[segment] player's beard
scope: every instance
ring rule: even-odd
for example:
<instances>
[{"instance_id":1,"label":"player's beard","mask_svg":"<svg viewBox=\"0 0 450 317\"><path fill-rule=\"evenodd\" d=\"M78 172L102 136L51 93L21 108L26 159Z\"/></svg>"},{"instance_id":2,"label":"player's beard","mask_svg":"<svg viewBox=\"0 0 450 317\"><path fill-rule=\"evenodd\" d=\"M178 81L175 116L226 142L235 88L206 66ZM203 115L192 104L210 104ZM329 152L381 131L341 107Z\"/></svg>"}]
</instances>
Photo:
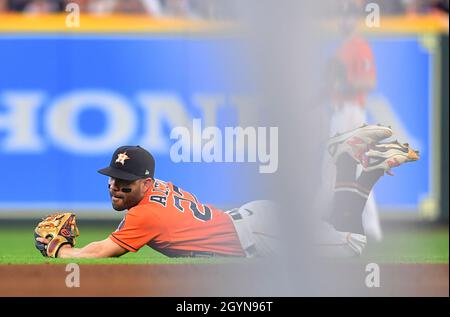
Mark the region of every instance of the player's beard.
<instances>
[{"instance_id":1,"label":"player's beard","mask_svg":"<svg viewBox=\"0 0 450 317\"><path fill-rule=\"evenodd\" d=\"M139 192L132 192L125 194L119 193L121 194L114 194L110 192L111 200L113 209L117 211L120 211L127 210L137 205L142 199L142 198Z\"/></svg>"}]
</instances>

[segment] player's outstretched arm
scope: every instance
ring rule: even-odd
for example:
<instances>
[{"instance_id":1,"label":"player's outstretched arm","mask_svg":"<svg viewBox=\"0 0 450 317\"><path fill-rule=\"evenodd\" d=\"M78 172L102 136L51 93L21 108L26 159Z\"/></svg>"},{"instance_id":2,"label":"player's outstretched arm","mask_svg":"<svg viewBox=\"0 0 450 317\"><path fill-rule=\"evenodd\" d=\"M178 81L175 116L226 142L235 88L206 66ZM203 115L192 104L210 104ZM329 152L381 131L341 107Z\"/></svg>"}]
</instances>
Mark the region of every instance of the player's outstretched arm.
<instances>
[{"instance_id":1,"label":"player's outstretched arm","mask_svg":"<svg viewBox=\"0 0 450 317\"><path fill-rule=\"evenodd\" d=\"M58 212L44 218L36 227L34 231L34 235L36 240L35 246L40 251L43 256L57 258L98 258L117 257L123 255L128 251L108 238L104 240L92 243L82 248L73 248L76 242L75 238L79 236L79 231L76 222L76 215L71 212Z\"/></svg>"},{"instance_id":2,"label":"player's outstretched arm","mask_svg":"<svg viewBox=\"0 0 450 317\"><path fill-rule=\"evenodd\" d=\"M112 240L108 238L101 241L93 242L89 244L82 248L74 248L67 244L62 246L59 250L57 256L59 258L99 258L118 257L128 252L128 251L112 241ZM37 242L38 241L48 245L49 240L42 238L37 238Z\"/></svg>"}]
</instances>

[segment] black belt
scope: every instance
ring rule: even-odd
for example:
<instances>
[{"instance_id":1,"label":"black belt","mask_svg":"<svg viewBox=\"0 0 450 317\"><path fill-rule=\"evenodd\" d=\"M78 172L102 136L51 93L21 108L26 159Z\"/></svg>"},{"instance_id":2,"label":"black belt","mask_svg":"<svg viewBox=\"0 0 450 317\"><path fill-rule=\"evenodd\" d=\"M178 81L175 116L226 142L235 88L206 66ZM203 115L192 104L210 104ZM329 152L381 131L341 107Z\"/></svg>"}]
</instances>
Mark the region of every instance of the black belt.
<instances>
[{"instance_id":1,"label":"black belt","mask_svg":"<svg viewBox=\"0 0 450 317\"><path fill-rule=\"evenodd\" d=\"M225 212L230 215L232 219L236 221L238 220L242 220L243 218L241 214L240 214L238 209L237 208L235 209L230 210Z\"/></svg>"}]
</instances>

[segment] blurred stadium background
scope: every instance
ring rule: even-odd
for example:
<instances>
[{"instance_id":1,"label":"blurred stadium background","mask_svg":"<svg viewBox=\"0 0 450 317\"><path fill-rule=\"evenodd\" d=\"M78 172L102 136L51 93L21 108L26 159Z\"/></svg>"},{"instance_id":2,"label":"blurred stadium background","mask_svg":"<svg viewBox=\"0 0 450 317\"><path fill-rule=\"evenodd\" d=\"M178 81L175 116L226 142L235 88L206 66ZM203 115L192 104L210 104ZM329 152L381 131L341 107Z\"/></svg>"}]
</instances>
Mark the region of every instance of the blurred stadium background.
<instances>
[{"instance_id":1,"label":"blurred stadium background","mask_svg":"<svg viewBox=\"0 0 450 317\"><path fill-rule=\"evenodd\" d=\"M171 179L190 188L213 203L231 205L247 199L241 196L231 199L202 184L194 176L213 170L215 180L233 171L224 164L186 164L181 169L168 158L170 128L188 124L194 117L203 119L206 125L222 126L246 122L244 100L246 88L231 83L227 70L239 49L232 36L226 36L232 20L238 18L239 8L235 1L155 0L118 1L110 0L72 1L42 0L1 0L0 5L0 59L2 74L0 84L0 150L2 154L2 173L8 181L8 189L0 193L1 218L20 217L60 208L95 211L110 209L104 179L95 171L109 161L109 155L118 144L128 143L146 146L155 153L158 162L157 173L162 179ZM369 95L367 108L372 121L390 123L422 153L420 162L398 171L398 175L377 186L377 199L385 217L403 215L430 220L448 221L448 106L448 1L380 1L382 28L361 27L374 52L378 78L376 89ZM65 7L69 2L80 4L81 22L79 27L67 27ZM39 184L24 194L24 180Z\"/></svg>"},{"instance_id":2,"label":"blurred stadium background","mask_svg":"<svg viewBox=\"0 0 450 317\"><path fill-rule=\"evenodd\" d=\"M206 126L245 126L259 109L249 106L247 93L253 88L245 71L236 75L235 70L245 66L245 51L236 31L240 13L239 1L209 0L0 0L0 148L2 183L0 194L0 243L7 243L13 231L28 234L37 219L55 210L73 210L78 214L80 222L99 219L116 221L122 217L110 208L106 179L95 172L109 163L111 153L120 144L139 144L150 149L156 158L156 177L173 182L197 194L200 199L225 208L236 206L252 199L263 198L264 186L254 186L255 165L209 163L176 164L169 159L170 131L174 126L189 126L193 118L202 118ZM449 152L448 1L394 0L390 1L358 1L362 7L371 2L380 5L381 27L368 28L362 18L358 27L373 49L377 71L377 86L368 97L367 109L372 122L388 122L421 153L421 160L398 170L395 177L383 179L376 189L376 197L390 250L381 252L376 246L373 252L387 260L448 263L448 194ZM79 26L67 24L69 2L78 4L81 11ZM2 247L2 261L15 263ZM236 191L235 179L239 176L239 187ZM334 27L333 18L325 23ZM106 234L109 228L98 231Z\"/></svg>"}]
</instances>

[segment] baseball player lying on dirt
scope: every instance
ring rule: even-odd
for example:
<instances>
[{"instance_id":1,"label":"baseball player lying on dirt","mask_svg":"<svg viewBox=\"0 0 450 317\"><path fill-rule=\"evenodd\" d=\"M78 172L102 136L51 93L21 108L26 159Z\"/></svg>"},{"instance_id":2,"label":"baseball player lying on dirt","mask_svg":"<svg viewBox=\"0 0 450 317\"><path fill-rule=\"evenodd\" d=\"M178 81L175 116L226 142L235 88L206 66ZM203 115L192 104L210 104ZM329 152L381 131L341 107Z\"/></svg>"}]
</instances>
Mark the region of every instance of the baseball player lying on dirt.
<instances>
[{"instance_id":1,"label":"baseball player lying on dirt","mask_svg":"<svg viewBox=\"0 0 450 317\"><path fill-rule=\"evenodd\" d=\"M109 191L113 208L118 211L128 210L117 230L104 240L91 243L81 248L74 248L75 239L78 234L74 213L59 213L49 216L39 223L35 230L36 247L44 256L63 258L95 258L118 257L128 252L135 252L146 245L169 257L226 256L249 257L273 254L276 250L276 239L273 239L273 223L266 220L273 216L276 208L275 204L269 201L254 201L229 211L223 211L207 204L200 203L196 197L171 183L153 178L155 163L151 153L138 146L122 146L115 151L109 166L98 171L109 177ZM333 209L328 223L323 223L321 240L319 244L329 247L331 254L342 256L360 255L366 243L362 222L362 213L368 196L378 179L386 173L390 173L391 168L418 159L418 152L411 149L408 144L393 143L380 143L380 141L392 136L392 129L378 125L365 125L361 127L331 138L328 144L328 151L336 164L337 170ZM356 179L356 167L362 165L363 173Z\"/></svg>"}]
</instances>

